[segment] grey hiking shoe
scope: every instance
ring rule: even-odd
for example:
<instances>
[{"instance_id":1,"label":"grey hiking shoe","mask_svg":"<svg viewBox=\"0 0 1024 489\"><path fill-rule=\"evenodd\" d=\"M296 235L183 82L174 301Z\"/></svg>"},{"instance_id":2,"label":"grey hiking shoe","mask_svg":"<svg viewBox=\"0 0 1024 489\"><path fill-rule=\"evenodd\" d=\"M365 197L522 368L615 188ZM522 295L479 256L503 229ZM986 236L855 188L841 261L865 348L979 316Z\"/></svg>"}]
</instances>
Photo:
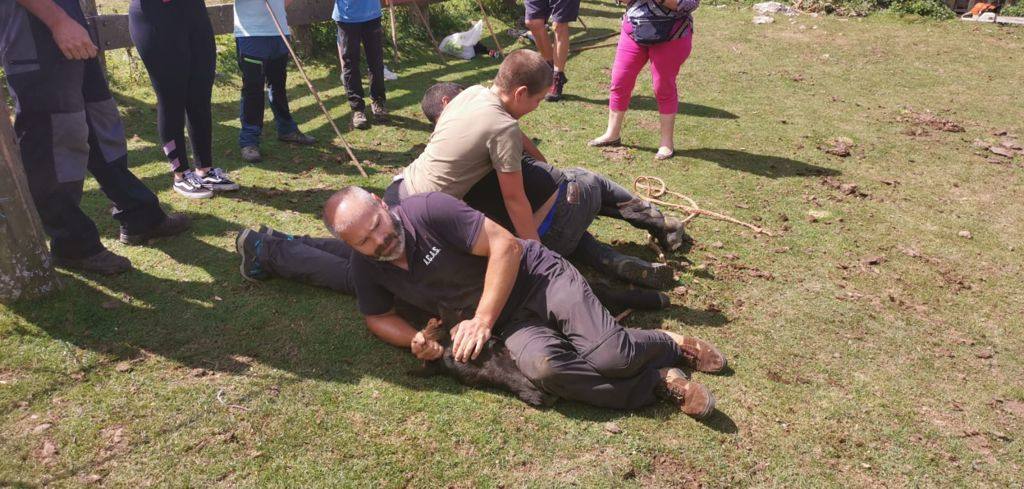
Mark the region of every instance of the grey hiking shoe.
<instances>
[{"instance_id":1,"label":"grey hiking shoe","mask_svg":"<svg viewBox=\"0 0 1024 489\"><path fill-rule=\"evenodd\" d=\"M365 111L354 111L352 117L352 121L353 127L357 129L364 130L370 128L370 123L366 116Z\"/></svg>"},{"instance_id":2,"label":"grey hiking shoe","mask_svg":"<svg viewBox=\"0 0 1024 489\"><path fill-rule=\"evenodd\" d=\"M296 131L292 133L278 136L278 140L289 143L301 145L310 145L315 144L317 140L313 137L306 135L300 131Z\"/></svg>"},{"instance_id":3,"label":"grey hiking shoe","mask_svg":"<svg viewBox=\"0 0 1024 489\"><path fill-rule=\"evenodd\" d=\"M371 110L375 120L383 121L388 119L389 114L383 102L373 101L371 104Z\"/></svg>"},{"instance_id":4,"label":"grey hiking shoe","mask_svg":"<svg viewBox=\"0 0 1024 489\"><path fill-rule=\"evenodd\" d=\"M108 250L104 250L90 257L79 259L69 259L54 256L54 262L56 266L64 268L97 273L103 275L112 275L122 273L132 269L132 263L126 258L118 255Z\"/></svg>"},{"instance_id":5,"label":"grey hiking shoe","mask_svg":"<svg viewBox=\"0 0 1024 489\"><path fill-rule=\"evenodd\" d=\"M262 158L260 151L258 146L246 146L241 148L241 156L244 161L252 163L260 162Z\"/></svg>"},{"instance_id":6,"label":"grey hiking shoe","mask_svg":"<svg viewBox=\"0 0 1024 489\"><path fill-rule=\"evenodd\" d=\"M258 256L264 237L258 232L251 229L244 229L238 233L236 240L236 250L241 257L240 272L243 278L250 281L258 281L267 279L269 276L266 271L262 268L258 260Z\"/></svg>"}]
</instances>

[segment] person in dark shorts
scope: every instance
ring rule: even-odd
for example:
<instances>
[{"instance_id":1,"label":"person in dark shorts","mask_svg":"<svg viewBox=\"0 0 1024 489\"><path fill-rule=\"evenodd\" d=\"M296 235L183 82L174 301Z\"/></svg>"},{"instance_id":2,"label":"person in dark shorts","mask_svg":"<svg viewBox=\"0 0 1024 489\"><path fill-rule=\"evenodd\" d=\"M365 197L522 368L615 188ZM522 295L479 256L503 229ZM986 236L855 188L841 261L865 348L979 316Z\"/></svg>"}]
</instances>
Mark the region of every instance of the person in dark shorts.
<instances>
[{"instance_id":1,"label":"person in dark shorts","mask_svg":"<svg viewBox=\"0 0 1024 489\"><path fill-rule=\"evenodd\" d=\"M269 2L284 34L290 35L286 9L293 0L237 0L234 6L234 32L238 65L242 75L242 95L240 105L240 123L239 144L242 159L248 162L259 162L262 158L259 147L264 121L264 104L269 99L276 126L278 139L284 142L302 145L310 145L316 142L315 138L302 133L292 116L288 102L286 85L289 50L266 6Z\"/></svg>"},{"instance_id":2,"label":"person in dark shorts","mask_svg":"<svg viewBox=\"0 0 1024 489\"><path fill-rule=\"evenodd\" d=\"M92 173L103 192L113 204L112 215L120 224L120 241L131 245L143 244L152 238L180 234L191 225L184 214L167 215L160 207L158 199L129 169L123 123L96 55L97 50L86 29L85 17L77 0L12 0L0 2L0 59L15 107L14 129L31 194L45 231L51 239L51 251L57 266L104 274L120 273L131 269L131 261L106 249L100 240L96 225L80 208L86 171Z\"/></svg>"},{"instance_id":3,"label":"person in dark shorts","mask_svg":"<svg viewBox=\"0 0 1024 489\"><path fill-rule=\"evenodd\" d=\"M547 101L558 101L562 99L564 86L568 81L565 71L570 45L569 24L578 18L581 0L524 0L526 15L526 25L534 37L538 50L554 69L554 75L552 84L546 97ZM550 19L554 36L553 44L547 30L546 22Z\"/></svg>"},{"instance_id":4,"label":"person in dark shorts","mask_svg":"<svg viewBox=\"0 0 1024 489\"><path fill-rule=\"evenodd\" d=\"M238 190L239 186L222 169L213 167L211 98L215 72L216 52L212 26L203 0L131 0L128 11L130 36L147 70L157 98L157 126L162 148L173 174L172 188L179 194L187 198L198 199L212 197L214 192ZM185 141L186 119L195 162L195 169L190 169Z\"/></svg>"},{"instance_id":5,"label":"person in dark shorts","mask_svg":"<svg viewBox=\"0 0 1024 489\"><path fill-rule=\"evenodd\" d=\"M368 129L371 125L365 113L365 95L362 85L360 66L360 46L365 50L366 60L369 73L371 108L375 121L381 122L387 119L388 113L385 106L386 94L384 75L383 47L384 37L381 22L381 6L379 0L335 0L332 18L337 24L337 30L339 57L341 63L342 79L350 107L353 111L352 124L357 129Z\"/></svg>"},{"instance_id":6,"label":"person in dark shorts","mask_svg":"<svg viewBox=\"0 0 1024 489\"><path fill-rule=\"evenodd\" d=\"M332 195L325 204L323 218L328 229L354 249L352 268L359 309L372 333L392 345L409 348L419 359L438 359L442 349L394 312L396 298L428 311L462 311L464 319L452 328L452 345L455 361L466 361L476 357L494 332L507 346L522 373L540 389L563 398L608 408L633 409L651 404L661 392L687 414L700 419L712 413L715 405L714 397L705 386L689 380L674 365L683 364L698 371L719 372L725 368L725 357L709 343L662 330L624 329L600 303L581 275L564 259L535 241L516 239L511 233L454 197L436 192L414 195L392 208L370 192L352 185Z\"/></svg>"}]
</instances>

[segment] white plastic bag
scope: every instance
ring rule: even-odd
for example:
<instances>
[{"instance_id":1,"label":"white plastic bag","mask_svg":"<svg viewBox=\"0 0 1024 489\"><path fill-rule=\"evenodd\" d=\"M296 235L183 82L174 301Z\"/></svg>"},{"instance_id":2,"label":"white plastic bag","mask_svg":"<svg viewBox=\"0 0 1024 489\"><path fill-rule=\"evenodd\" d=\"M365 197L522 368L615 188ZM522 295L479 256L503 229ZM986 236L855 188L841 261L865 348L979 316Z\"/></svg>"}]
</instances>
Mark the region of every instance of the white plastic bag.
<instances>
[{"instance_id":1,"label":"white plastic bag","mask_svg":"<svg viewBox=\"0 0 1024 489\"><path fill-rule=\"evenodd\" d=\"M440 42L439 49L443 52L462 59L472 59L475 54L473 47L479 42L483 34L484 25L483 20L479 20L467 31L454 33L447 36Z\"/></svg>"}]
</instances>

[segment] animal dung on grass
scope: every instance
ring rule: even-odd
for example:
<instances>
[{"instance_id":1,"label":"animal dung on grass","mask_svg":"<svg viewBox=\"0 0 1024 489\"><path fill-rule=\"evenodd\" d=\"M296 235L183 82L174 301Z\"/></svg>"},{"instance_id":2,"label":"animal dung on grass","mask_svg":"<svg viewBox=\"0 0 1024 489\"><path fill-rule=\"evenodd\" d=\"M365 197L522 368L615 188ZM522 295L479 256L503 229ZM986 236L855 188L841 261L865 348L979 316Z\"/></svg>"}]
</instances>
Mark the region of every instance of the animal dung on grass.
<instances>
[{"instance_id":1,"label":"animal dung on grass","mask_svg":"<svg viewBox=\"0 0 1024 489\"><path fill-rule=\"evenodd\" d=\"M844 137L838 137L832 139L825 144L818 147L823 151L834 156L847 157L851 155L852 149L854 147L854 143L850 138Z\"/></svg>"}]
</instances>

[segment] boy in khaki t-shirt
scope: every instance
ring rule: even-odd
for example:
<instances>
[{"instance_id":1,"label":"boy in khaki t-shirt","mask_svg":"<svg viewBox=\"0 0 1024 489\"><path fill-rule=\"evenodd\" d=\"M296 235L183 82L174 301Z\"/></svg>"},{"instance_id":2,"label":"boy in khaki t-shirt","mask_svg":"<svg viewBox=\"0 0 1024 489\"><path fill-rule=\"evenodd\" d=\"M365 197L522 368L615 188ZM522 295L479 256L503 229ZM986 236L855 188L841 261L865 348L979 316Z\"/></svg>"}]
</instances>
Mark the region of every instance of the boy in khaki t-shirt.
<instances>
[{"instance_id":1,"label":"boy in khaki t-shirt","mask_svg":"<svg viewBox=\"0 0 1024 489\"><path fill-rule=\"evenodd\" d=\"M429 192L442 192L461 199L471 187L493 169L497 172L501 194L516 233L520 238L539 240L532 210L525 193L520 165L524 150L531 154L540 154L519 128L518 119L535 109L543 99L552 77L551 68L535 51L519 50L510 54L501 65L492 87L476 86L467 89L452 100L444 110L423 153L402 172L402 195L412 195Z\"/></svg>"}]
</instances>

